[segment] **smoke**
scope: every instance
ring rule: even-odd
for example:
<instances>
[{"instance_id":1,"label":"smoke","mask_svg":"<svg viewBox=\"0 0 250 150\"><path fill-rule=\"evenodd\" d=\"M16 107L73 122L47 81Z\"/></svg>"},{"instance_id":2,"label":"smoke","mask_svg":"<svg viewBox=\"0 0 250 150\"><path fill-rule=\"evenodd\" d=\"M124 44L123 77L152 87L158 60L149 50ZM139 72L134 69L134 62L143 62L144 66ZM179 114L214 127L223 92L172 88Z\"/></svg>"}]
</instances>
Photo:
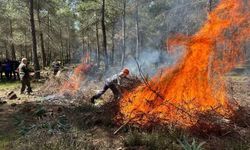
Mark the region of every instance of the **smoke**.
<instances>
[{"instance_id":1,"label":"smoke","mask_svg":"<svg viewBox=\"0 0 250 150\"><path fill-rule=\"evenodd\" d=\"M164 67L164 68L172 65L175 64L182 55L183 53L183 49L179 47L180 48L177 48L176 52L172 54L170 54L165 51L161 51L153 49L146 49L140 54L140 58L137 60L133 59L135 58L130 57L127 60L125 64L125 67L129 68L133 74L139 75L139 69L137 64L136 61L139 63L141 69L145 75L149 76L153 76L159 69Z\"/></svg>"}]
</instances>

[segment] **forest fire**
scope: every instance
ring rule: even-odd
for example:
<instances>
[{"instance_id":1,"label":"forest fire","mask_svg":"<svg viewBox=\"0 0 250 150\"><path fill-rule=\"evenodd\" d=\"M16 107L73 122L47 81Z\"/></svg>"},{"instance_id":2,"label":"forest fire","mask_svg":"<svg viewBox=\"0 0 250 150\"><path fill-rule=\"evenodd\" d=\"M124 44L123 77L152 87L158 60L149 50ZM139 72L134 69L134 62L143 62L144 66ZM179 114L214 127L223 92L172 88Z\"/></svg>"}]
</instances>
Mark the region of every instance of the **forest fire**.
<instances>
[{"instance_id":1,"label":"forest fire","mask_svg":"<svg viewBox=\"0 0 250 150\"><path fill-rule=\"evenodd\" d=\"M124 95L120 102L120 113L116 119L121 122L128 122L132 124L136 124L142 126L148 126L156 124L163 124L174 123L183 127L188 127L194 125L198 119L198 114L213 111L225 117L230 116L233 112L232 105L227 95L226 86L223 76L239 63L243 62L244 58L244 43L249 42L250 28L250 0L221 0L217 7L209 14L208 19L198 32L192 36L188 37L178 38L170 40L169 49L172 50L177 46L183 46L186 52L180 61L172 67L163 69L163 72L157 74L146 84L140 86L131 92Z\"/></svg>"},{"instance_id":2,"label":"forest fire","mask_svg":"<svg viewBox=\"0 0 250 150\"><path fill-rule=\"evenodd\" d=\"M86 61L89 59L89 55L87 54L83 60L81 64L80 64L75 68L73 73L69 79L69 80L64 82L61 89L61 92L70 91L72 93L77 92L75 91L79 90L81 82L86 78L86 73L91 69L92 65L93 64L90 64Z\"/></svg>"}]
</instances>

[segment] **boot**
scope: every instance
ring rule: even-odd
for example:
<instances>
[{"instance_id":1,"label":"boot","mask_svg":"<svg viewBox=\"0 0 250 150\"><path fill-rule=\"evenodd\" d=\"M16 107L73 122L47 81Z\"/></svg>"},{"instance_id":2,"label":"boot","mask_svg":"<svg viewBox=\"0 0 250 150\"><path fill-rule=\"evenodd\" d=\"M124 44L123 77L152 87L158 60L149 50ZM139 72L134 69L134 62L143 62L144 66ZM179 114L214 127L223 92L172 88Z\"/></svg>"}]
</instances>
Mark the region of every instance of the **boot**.
<instances>
[{"instance_id":1,"label":"boot","mask_svg":"<svg viewBox=\"0 0 250 150\"><path fill-rule=\"evenodd\" d=\"M91 99L91 103L95 104L93 103L95 103L95 98L94 95Z\"/></svg>"}]
</instances>

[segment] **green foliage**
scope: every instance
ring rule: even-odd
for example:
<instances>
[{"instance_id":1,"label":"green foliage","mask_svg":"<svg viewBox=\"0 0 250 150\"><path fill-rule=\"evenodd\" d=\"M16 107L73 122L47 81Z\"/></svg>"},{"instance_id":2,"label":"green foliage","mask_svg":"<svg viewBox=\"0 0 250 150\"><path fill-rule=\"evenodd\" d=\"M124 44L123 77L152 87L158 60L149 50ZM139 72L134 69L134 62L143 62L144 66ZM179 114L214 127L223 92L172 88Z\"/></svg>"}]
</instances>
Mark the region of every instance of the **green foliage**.
<instances>
[{"instance_id":1,"label":"green foliage","mask_svg":"<svg viewBox=\"0 0 250 150\"><path fill-rule=\"evenodd\" d=\"M43 117L45 115L46 111L47 110L43 107L39 107L33 114L34 116L39 117Z\"/></svg>"},{"instance_id":2,"label":"green foliage","mask_svg":"<svg viewBox=\"0 0 250 150\"><path fill-rule=\"evenodd\" d=\"M68 132L71 127L68 120L65 115L58 116L57 118L52 118L50 119L46 118L46 109L43 107L40 106L34 111L33 116L34 117L33 119L31 118L27 119L27 116L20 116L18 115L13 117L13 123L17 128L19 134L22 135L27 135L38 130L43 130L50 134L60 133L63 132ZM39 119L40 117L39 121L36 121L37 116Z\"/></svg>"},{"instance_id":3,"label":"green foliage","mask_svg":"<svg viewBox=\"0 0 250 150\"><path fill-rule=\"evenodd\" d=\"M198 143L194 138L191 143L192 144L189 143L187 138L185 136L182 141L180 140L178 140L184 150L203 150L203 144L204 146L206 142L204 142Z\"/></svg>"}]
</instances>

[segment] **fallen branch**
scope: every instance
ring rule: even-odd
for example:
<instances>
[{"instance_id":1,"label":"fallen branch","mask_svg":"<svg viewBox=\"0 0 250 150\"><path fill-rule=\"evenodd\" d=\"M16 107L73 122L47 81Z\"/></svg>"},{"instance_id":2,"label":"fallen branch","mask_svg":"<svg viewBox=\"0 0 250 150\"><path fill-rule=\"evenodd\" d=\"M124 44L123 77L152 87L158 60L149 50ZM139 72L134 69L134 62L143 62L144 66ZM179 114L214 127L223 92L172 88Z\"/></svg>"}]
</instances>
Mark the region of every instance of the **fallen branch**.
<instances>
[{"instance_id":1,"label":"fallen branch","mask_svg":"<svg viewBox=\"0 0 250 150\"><path fill-rule=\"evenodd\" d=\"M115 135L123 128L133 119L131 119L127 121L116 130L113 134Z\"/></svg>"}]
</instances>

